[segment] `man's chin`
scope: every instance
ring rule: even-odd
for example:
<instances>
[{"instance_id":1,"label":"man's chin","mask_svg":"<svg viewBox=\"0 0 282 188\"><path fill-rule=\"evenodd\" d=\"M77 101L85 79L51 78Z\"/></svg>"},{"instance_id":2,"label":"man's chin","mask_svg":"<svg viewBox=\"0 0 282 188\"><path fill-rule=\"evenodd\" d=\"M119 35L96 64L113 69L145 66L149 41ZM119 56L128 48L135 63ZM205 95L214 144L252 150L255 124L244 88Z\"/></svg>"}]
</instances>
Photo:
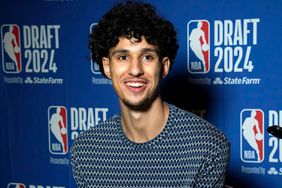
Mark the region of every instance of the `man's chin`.
<instances>
[{"instance_id":1,"label":"man's chin","mask_svg":"<svg viewBox=\"0 0 282 188\"><path fill-rule=\"evenodd\" d=\"M128 107L130 109L134 111L146 111L151 105L151 101L150 103L147 99L146 101L136 102L136 103L129 101L123 101L124 105Z\"/></svg>"},{"instance_id":2,"label":"man's chin","mask_svg":"<svg viewBox=\"0 0 282 188\"><path fill-rule=\"evenodd\" d=\"M121 99L122 103L130 109L134 111L146 111L151 107L152 103L156 100L159 95L158 96L158 92L155 92L154 94L149 97L139 98L141 100L133 101L134 100Z\"/></svg>"}]
</instances>

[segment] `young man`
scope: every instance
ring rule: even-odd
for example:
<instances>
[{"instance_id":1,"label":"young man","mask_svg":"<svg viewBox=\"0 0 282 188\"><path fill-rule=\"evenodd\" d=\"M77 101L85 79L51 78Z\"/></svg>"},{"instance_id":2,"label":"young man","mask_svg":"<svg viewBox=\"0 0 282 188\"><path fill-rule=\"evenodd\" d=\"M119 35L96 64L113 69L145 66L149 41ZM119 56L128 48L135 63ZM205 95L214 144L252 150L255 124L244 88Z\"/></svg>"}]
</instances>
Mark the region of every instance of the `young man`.
<instances>
[{"instance_id":1,"label":"young man","mask_svg":"<svg viewBox=\"0 0 282 188\"><path fill-rule=\"evenodd\" d=\"M91 129L81 134L74 142L71 149L71 161L74 177L78 187L113 187L137 188L142 187L151 188L156 187L160 188L165 187L175 188L186 187L222 187L229 158L230 148L228 141L220 131L206 121L188 112L166 103L160 98L159 87L160 80L167 75L174 61L178 47L176 35L173 25L156 14L154 8L148 4L127 2L129 3L116 5L104 16L92 32L89 45L92 52L92 58L100 67L101 72L112 81L113 86L118 96L122 114L116 115Z\"/></svg>"}]
</instances>

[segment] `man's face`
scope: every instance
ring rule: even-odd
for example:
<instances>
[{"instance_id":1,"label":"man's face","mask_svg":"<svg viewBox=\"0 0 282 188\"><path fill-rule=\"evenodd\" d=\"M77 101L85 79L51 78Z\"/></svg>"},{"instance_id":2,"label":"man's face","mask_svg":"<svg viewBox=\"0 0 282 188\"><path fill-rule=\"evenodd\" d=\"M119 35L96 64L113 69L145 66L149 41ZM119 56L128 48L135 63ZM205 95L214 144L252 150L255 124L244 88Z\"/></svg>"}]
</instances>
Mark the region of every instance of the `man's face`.
<instances>
[{"instance_id":1,"label":"man's face","mask_svg":"<svg viewBox=\"0 0 282 188\"><path fill-rule=\"evenodd\" d=\"M170 62L168 57L160 59L158 54L157 47L153 45L148 44L145 38L142 36L142 41L138 43L134 38L130 39L130 40L124 37L119 37L119 43L115 47L111 48L109 53L109 57L103 58L103 66L105 74L112 80L112 83L121 103L125 104L127 106L140 107L152 102L158 92L158 88L159 82L162 77L166 76L169 70Z\"/></svg>"}]
</instances>

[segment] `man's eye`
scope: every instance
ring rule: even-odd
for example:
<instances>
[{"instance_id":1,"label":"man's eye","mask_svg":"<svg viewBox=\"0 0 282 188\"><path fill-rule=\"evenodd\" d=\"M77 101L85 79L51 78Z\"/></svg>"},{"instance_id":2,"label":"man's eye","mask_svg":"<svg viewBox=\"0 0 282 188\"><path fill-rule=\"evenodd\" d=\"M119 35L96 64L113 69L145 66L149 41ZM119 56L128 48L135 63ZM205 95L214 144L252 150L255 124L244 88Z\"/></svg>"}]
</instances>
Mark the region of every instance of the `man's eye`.
<instances>
[{"instance_id":1,"label":"man's eye","mask_svg":"<svg viewBox=\"0 0 282 188\"><path fill-rule=\"evenodd\" d=\"M154 57L150 55L144 55L142 59L145 61L150 61L154 59Z\"/></svg>"},{"instance_id":2,"label":"man's eye","mask_svg":"<svg viewBox=\"0 0 282 188\"><path fill-rule=\"evenodd\" d=\"M124 61L122 60L127 60L129 58L127 56L123 55L124 56L119 56L118 59Z\"/></svg>"}]
</instances>

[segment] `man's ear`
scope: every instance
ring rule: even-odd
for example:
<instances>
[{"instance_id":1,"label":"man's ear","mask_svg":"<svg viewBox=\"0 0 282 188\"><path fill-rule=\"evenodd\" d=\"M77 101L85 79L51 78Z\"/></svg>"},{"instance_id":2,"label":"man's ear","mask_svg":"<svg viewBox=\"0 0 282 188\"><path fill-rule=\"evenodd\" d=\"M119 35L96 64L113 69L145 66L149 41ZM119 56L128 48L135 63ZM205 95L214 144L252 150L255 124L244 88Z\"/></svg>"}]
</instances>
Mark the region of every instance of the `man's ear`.
<instances>
[{"instance_id":1,"label":"man's ear","mask_svg":"<svg viewBox=\"0 0 282 188\"><path fill-rule=\"evenodd\" d=\"M108 79L111 79L110 66L110 62L109 58L105 57L103 57L102 60L103 68L104 72Z\"/></svg>"},{"instance_id":2,"label":"man's ear","mask_svg":"<svg viewBox=\"0 0 282 188\"><path fill-rule=\"evenodd\" d=\"M170 67L170 59L168 57L164 57L162 60L162 78L163 78L169 73Z\"/></svg>"}]
</instances>

